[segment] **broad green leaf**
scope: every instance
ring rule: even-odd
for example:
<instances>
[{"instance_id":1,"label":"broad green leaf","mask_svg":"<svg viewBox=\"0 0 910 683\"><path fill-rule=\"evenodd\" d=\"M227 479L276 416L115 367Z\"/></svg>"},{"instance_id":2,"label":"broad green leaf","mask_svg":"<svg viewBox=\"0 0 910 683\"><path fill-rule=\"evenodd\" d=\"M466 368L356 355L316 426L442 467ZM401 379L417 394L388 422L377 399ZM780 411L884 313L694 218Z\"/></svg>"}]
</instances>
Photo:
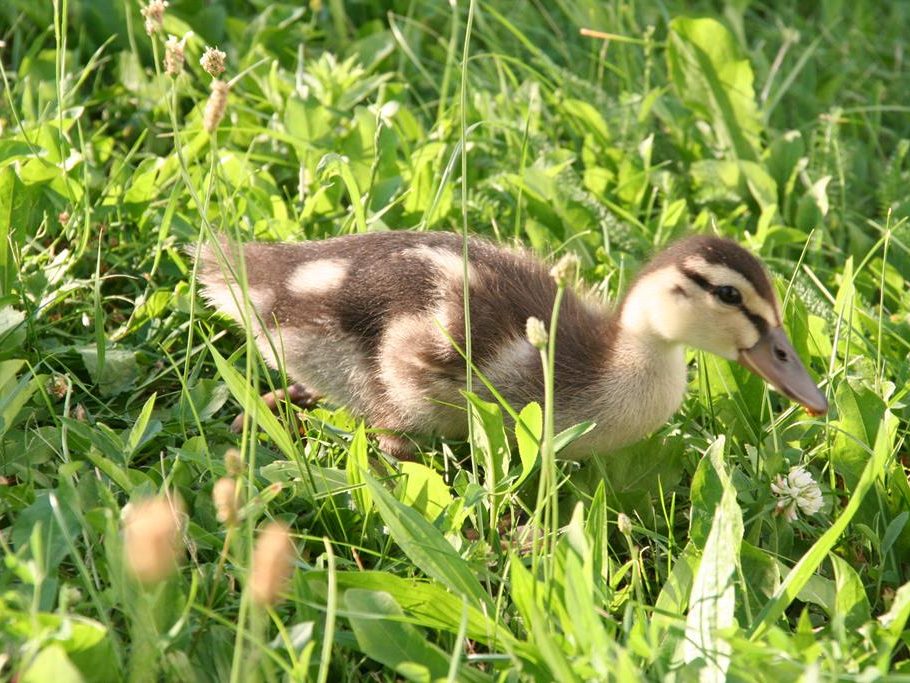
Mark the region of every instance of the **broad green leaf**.
<instances>
[{"instance_id":1,"label":"broad green leaf","mask_svg":"<svg viewBox=\"0 0 910 683\"><path fill-rule=\"evenodd\" d=\"M11 250L10 245L18 242L14 234L13 211L14 193L17 182L15 171L10 167L5 165L0 168L0 296L10 295L16 275L16 269Z\"/></svg>"},{"instance_id":2,"label":"broad green leaf","mask_svg":"<svg viewBox=\"0 0 910 683\"><path fill-rule=\"evenodd\" d=\"M881 671L887 671L893 650L898 644L902 636L906 636L906 628L907 622L910 617L910 582L906 582L896 591L893 603L889 611L878 618L880 626L879 636L876 643L879 656L878 666Z\"/></svg>"},{"instance_id":3,"label":"broad green leaf","mask_svg":"<svg viewBox=\"0 0 910 683\"><path fill-rule=\"evenodd\" d=\"M600 111L590 103L583 100L571 98L566 98L559 103L563 113L567 118L576 119L581 125L581 129L588 133L592 133L597 137L599 142L605 144L609 142L609 131L608 126Z\"/></svg>"},{"instance_id":4,"label":"broad green leaf","mask_svg":"<svg viewBox=\"0 0 910 683\"><path fill-rule=\"evenodd\" d=\"M201 421L209 420L223 407L229 397L230 393L226 384L217 378L203 378L190 385L187 391L181 394L180 400L173 410L174 419L183 422L189 422L195 419L196 414Z\"/></svg>"},{"instance_id":5,"label":"broad green leaf","mask_svg":"<svg viewBox=\"0 0 910 683\"><path fill-rule=\"evenodd\" d=\"M358 588L388 592L417 625L432 629L444 630L454 635L460 630L463 601L437 582L413 578L406 578L382 571L340 571L335 574L338 589ZM513 646L516 642L505 624L496 621L494 617L487 617L477 608L469 605L467 609L467 637L486 644L492 648ZM327 579L326 572L311 571L305 575L324 586Z\"/></svg>"},{"instance_id":6,"label":"broad green leaf","mask_svg":"<svg viewBox=\"0 0 910 683\"><path fill-rule=\"evenodd\" d=\"M0 307L0 354L7 355L11 354L22 345L25 339L25 326L22 324L25 319L25 314L8 305L4 305Z\"/></svg>"},{"instance_id":7,"label":"broad green leaf","mask_svg":"<svg viewBox=\"0 0 910 683\"><path fill-rule=\"evenodd\" d=\"M19 360L0 361L0 438L13 425L22 410L36 389L36 378L32 376L31 372L26 373L16 381L16 376L25 361Z\"/></svg>"},{"instance_id":8,"label":"broad green leaf","mask_svg":"<svg viewBox=\"0 0 910 683\"><path fill-rule=\"evenodd\" d=\"M585 653L599 676L607 676L611 668L612 660L609 656L611 643L600 616L595 607L597 603L590 573L590 562L586 568L582 559L575 552L568 552L565 557L564 568L564 598L566 611L571 617L566 627L567 634L580 646L581 651Z\"/></svg>"},{"instance_id":9,"label":"broad green leaf","mask_svg":"<svg viewBox=\"0 0 910 683\"><path fill-rule=\"evenodd\" d=\"M656 599L652 625L657 639L664 641L661 648L664 652L672 653L678 642L676 635L682 637L686 610L699 560L699 549L690 541L677 558L669 575ZM666 637L672 633L674 637Z\"/></svg>"},{"instance_id":10,"label":"broad green leaf","mask_svg":"<svg viewBox=\"0 0 910 683\"><path fill-rule=\"evenodd\" d=\"M742 516L736 497L736 492L724 465L724 437L720 436L712 445L706 455L715 471L722 490L721 498L715 509L712 523L692 585L682 658L687 663L703 660L699 681L725 681L732 650L730 642L723 637L720 632L735 626L736 593L735 588L740 547L744 531Z\"/></svg>"},{"instance_id":11,"label":"broad green leaf","mask_svg":"<svg viewBox=\"0 0 910 683\"><path fill-rule=\"evenodd\" d=\"M357 589L348 589L344 595L345 613L354 632L360 650L369 657L389 667L408 680L428 683L447 676L449 668L449 655L426 639L417 628L403 621L403 611L388 592ZM491 680L487 676L462 664L459 669L458 680L473 681Z\"/></svg>"},{"instance_id":12,"label":"broad green leaf","mask_svg":"<svg viewBox=\"0 0 910 683\"><path fill-rule=\"evenodd\" d=\"M160 421L156 420L150 423L151 415L154 407L157 394L153 393L146 402L143 407L138 418L134 424L126 441L124 457L127 464L140 448L159 432L162 428Z\"/></svg>"},{"instance_id":13,"label":"broad green leaf","mask_svg":"<svg viewBox=\"0 0 910 683\"><path fill-rule=\"evenodd\" d=\"M885 405L879 395L863 382L846 379L839 383L835 392L835 400L839 418L832 423L837 429L834 436L831 458L835 471L843 477L849 490L853 490L869 459L869 452L875 441L878 429L886 409Z\"/></svg>"},{"instance_id":14,"label":"broad green leaf","mask_svg":"<svg viewBox=\"0 0 910 683\"><path fill-rule=\"evenodd\" d=\"M0 633L5 633L12 637L25 640L34 635L37 627L49 633L54 632L54 644L61 646L71 661L88 680L106 683L122 680L122 676L115 666L116 658L112 649L113 643L105 626L97 621L71 614L64 615L49 613L27 614L15 613L6 613L0 606Z\"/></svg>"},{"instance_id":15,"label":"broad green leaf","mask_svg":"<svg viewBox=\"0 0 910 683\"><path fill-rule=\"evenodd\" d=\"M367 232L366 219L361 192L350 166L349 161L344 157L334 152L326 155L320 160L316 173L318 181L325 184L336 176L341 178L348 192L354 216L354 224L357 232L363 233Z\"/></svg>"},{"instance_id":16,"label":"broad green leaf","mask_svg":"<svg viewBox=\"0 0 910 683\"><path fill-rule=\"evenodd\" d=\"M467 598L472 606L481 606L492 612L493 608L487 594L476 577L475 571L463 558L458 555L442 534L419 513L394 498L381 483L365 472L366 484L373 496L374 502L392 537L415 565L429 576L443 584L458 595Z\"/></svg>"},{"instance_id":17,"label":"broad green leaf","mask_svg":"<svg viewBox=\"0 0 910 683\"><path fill-rule=\"evenodd\" d=\"M474 434L478 449L484 456L485 481L487 489L492 492L497 490L500 483L504 481L508 472L511 456L510 450L506 435L501 409L497 404L485 401L471 393L462 392L474 408L472 414L479 424L475 425Z\"/></svg>"},{"instance_id":18,"label":"broad green leaf","mask_svg":"<svg viewBox=\"0 0 910 683\"><path fill-rule=\"evenodd\" d=\"M524 622L526 630L532 635L532 639L549 671L552 680L565 681L576 681L580 679L573 671L564 651L553 634L551 618L542 611L537 602L537 597L546 593L545 589L522 563L522 559L514 554L510 562L510 595Z\"/></svg>"},{"instance_id":19,"label":"broad green leaf","mask_svg":"<svg viewBox=\"0 0 910 683\"><path fill-rule=\"evenodd\" d=\"M776 183L763 166L758 163L750 161L740 161L740 167L745 183L750 193L762 210L771 209L777 206L778 187Z\"/></svg>"},{"instance_id":20,"label":"broad green leaf","mask_svg":"<svg viewBox=\"0 0 910 683\"><path fill-rule=\"evenodd\" d=\"M96 345L90 345L79 350L80 355L89 374L103 396L114 396L130 389L135 383L139 375L139 368L135 352L126 349L114 348L105 348L102 355Z\"/></svg>"},{"instance_id":21,"label":"broad green leaf","mask_svg":"<svg viewBox=\"0 0 910 683\"><path fill-rule=\"evenodd\" d=\"M78 519L73 511L73 507L78 504L64 488L54 491L44 490L38 493L34 502L18 513L12 525L11 538L13 546L18 552L27 546L42 555L43 564L40 568L45 575L53 573L71 550L65 537L75 538L80 528ZM60 522L54 513L51 500L52 495L56 495L59 514L65 528L61 529ZM35 539L32 532L38 528L40 536L37 540L40 547L34 547Z\"/></svg>"},{"instance_id":22,"label":"broad green leaf","mask_svg":"<svg viewBox=\"0 0 910 683\"><path fill-rule=\"evenodd\" d=\"M47 683L51 680L55 683L82 683L85 679L67 656L65 651L60 645L52 644L45 647L32 659L27 668L18 679L22 683Z\"/></svg>"},{"instance_id":23,"label":"broad green leaf","mask_svg":"<svg viewBox=\"0 0 910 683\"><path fill-rule=\"evenodd\" d=\"M530 474L536 465L539 456L540 442L542 435L542 411L539 403L533 402L524 407L520 412L515 427L516 442L522 468L521 474L514 484L517 488Z\"/></svg>"},{"instance_id":24,"label":"broad green leaf","mask_svg":"<svg viewBox=\"0 0 910 683\"><path fill-rule=\"evenodd\" d=\"M713 464L712 456L718 449L722 454L724 447L724 437L720 437L713 442L699 462L691 484L690 493L691 504L689 534L691 542L700 548L705 544L714 520L717 507L723 497L724 489L724 483L718 470Z\"/></svg>"},{"instance_id":25,"label":"broad green leaf","mask_svg":"<svg viewBox=\"0 0 910 683\"><path fill-rule=\"evenodd\" d=\"M405 504L420 512L431 523L438 519L452 503L453 499L449 487L440 474L431 468L416 462L401 462L400 467L402 475L397 492L399 499Z\"/></svg>"},{"instance_id":26,"label":"broad green leaf","mask_svg":"<svg viewBox=\"0 0 910 683\"><path fill-rule=\"evenodd\" d=\"M805 232L819 228L823 223L824 218L827 214L829 209L829 201L827 195L827 186L832 179L832 176L824 176L811 186L797 204L795 223L797 228Z\"/></svg>"},{"instance_id":27,"label":"broad green leaf","mask_svg":"<svg viewBox=\"0 0 910 683\"><path fill-rule=\"evenodd\" d=\"M849 325L856 319L854 308L856 289L854 279L853 257L849 255L844 262L840 273L838 279L840 283L835 300L834 307L834 312L837 318L841 320L845 336Z\"/></svg>"},{"instance_id":28,"label":"broad green leaf","mask_svg":"<svg viewBox=\"0 0 910 683\"><path fill-rule=\"evenodd\" d=\"M829 557L834 570L836 591L835 596L835 615L841 619L844 627L848 632L857 630L871 619L871 609L861 579L854 569L844 560L832 552Z\"/></svg>"},{"instance_id":29,"label":"broad green leaf","mask_svg":"<svg viewBox=\"0 0 910 683\"><path fill-rule=\"evenodd\" d=\"M372 508L372 498L365 485L363 473L369 471L368 444L364 425L361 421L354 433L346 459L346 471L348 481L353 488L352 496L361 515L365 516L369 514Z\"/></svg>"},{"instance_id":30,"label":"broad green leaf","mask_svg":"<svg viewBox=\"0 0 910 683\"><path fill-rule=\"evenodd\" d=\"M791 130L775 137L769 146L766 153L766 168L775 181L778 188L786 188L797 170L799 162L805 154L805 144L801 133L796 130Z\"/></svg>"},{"instance_id":31,"label":"broad green leaf","mask_svg":"<svg viewBox=\"0 0 910 683\"><path fill-rule=\"evenodd\" d=\"M720 22L710 18L676 17L671 21L667 54L668 67L676 95L698 115L709 122L722 149L735 158L746 160L756 160L763 127L754 96L752 68L733 36Z\"/></svg>"},{"instance_id":32,"label":"broad green leaf","mask_svg":"<svg viewBox=\"0 0 910 683\"><path fill-rule=\"evenodd\" d=\"M296 490L308 499L317 500L333 496L351 490L351 485L346 471L337 468L325 467L295 459L293 460L277 460L261 467L259 472L262 477L271 482L296 483L302 485Z\"/></svg>"}]
</instances>

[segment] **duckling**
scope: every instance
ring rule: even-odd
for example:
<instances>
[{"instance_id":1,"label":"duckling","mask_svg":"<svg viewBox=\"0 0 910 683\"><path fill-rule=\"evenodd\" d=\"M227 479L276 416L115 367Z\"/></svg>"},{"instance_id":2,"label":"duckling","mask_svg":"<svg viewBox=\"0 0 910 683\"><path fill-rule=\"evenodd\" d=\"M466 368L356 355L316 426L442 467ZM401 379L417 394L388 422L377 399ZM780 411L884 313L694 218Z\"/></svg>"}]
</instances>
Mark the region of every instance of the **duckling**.
<instances>
[{"instance_id":1,"label":"duckling","mask_svg":"<svg viewBox=\"0 0 910 683\"><path fill-rule=\"evenodd\" d=\"M293 244L249 243L242 246L242 269L237 245L202 246L197 254L199 283L206 302L242 325L247 320L261 354L272 368L282 367L294 383L284 392L264 396L271 407L284 397L306 408L322 398L350 409L380 431L379 445L393 457L410 458L413 445L407 434L464 439L468 429L458 390L465 387L466 363L456 347L465 347L463 238L451 233L394 231L347 236ZM814 415L827 412L827 400L808 373L783 330L780 306L766 270L754 256L731 240L702 235L681 239L657 255L639 274L614 312L586 295L567 290L560 308L555 341L555 419L557 431L588 420L596 426L558 454L577 461L631 444L662 426L682 404L687 384L686 345L740 363ZM514 408L543 400L544 382L539 353L525 337L528 317L549 321L557 288L546 264L531 255L474 237L468 241L468 270L472 355L476 367ZM240 272L245 274L246 297L237 283Z\"/></svg>"}]
</instances>

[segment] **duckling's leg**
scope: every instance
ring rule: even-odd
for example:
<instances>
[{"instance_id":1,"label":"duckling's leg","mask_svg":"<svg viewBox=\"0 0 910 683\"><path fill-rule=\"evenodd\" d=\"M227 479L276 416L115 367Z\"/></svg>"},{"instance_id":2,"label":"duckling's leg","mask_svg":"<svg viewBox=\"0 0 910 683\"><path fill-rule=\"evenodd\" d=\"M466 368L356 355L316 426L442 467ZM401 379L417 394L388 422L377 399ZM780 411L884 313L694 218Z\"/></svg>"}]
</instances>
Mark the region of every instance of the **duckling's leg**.
<instances>
[{"instance_id":1,"label":"duckling's leg","mask_svg":"<svg viewBox=\"0 0 910 683\"><path fill-rule=\"evenodd\" d=\"M283 389L278 389L274 391L265 393L261 397L268 407L272 412L276 411L280 401L287 400L299 407L305 409L313 407L320 399L320 396L302 384L296 383L288 386L287 390ZM245 413L241 412L233 421L231 425L231 430L236 433L242 432Z\"/></svg>"}]
</instances>

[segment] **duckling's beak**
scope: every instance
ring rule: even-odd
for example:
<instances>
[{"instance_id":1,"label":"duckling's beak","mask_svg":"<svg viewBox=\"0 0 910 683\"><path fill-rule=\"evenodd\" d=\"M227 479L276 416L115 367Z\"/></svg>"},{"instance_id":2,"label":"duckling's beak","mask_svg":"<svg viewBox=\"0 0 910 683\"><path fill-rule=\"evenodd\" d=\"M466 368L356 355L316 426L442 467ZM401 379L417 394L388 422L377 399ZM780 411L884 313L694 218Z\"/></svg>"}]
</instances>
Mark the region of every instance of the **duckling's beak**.
<instances>
[{"instance_id":1,"label":"duckling's beak","mask_svg":"<svg viewBox=\"0 0 910 683\"><path fill-rule=\"evenodd\" d=\"M782 328L778 327L767 331L752 348L739 351L738 361L744 366L767 381L780 392L801 404L810 415L821 415L827 412L828 403L826 398L809 375Z\"/></svg>"}]
</instances>

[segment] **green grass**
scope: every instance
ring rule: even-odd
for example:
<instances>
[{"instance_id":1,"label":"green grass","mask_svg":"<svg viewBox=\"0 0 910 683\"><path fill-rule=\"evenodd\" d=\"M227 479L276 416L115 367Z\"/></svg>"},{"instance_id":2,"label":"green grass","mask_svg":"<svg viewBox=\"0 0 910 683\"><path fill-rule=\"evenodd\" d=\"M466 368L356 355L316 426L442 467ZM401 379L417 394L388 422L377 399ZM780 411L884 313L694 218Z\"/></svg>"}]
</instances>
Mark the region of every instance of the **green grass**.
<instances>
[{"instance_id":1,"label":"green grass","mask_svg":"<svg viewBox=\"0 0 910 683\"><path fill-rule=\"evenodd\" d=\"M161 34L146 36L138 4L127 0L8 0L0 8L0 412L0 675L3 680L638 680L795 680L805 672L825 680L910 679L910 491L907 448L910 329L910 126L906 46L910 7L903 3L593 2L410 2L212 3L172 0ZM199 303L184 247L223 232L241 239L315 239L351 232L402 228L476 232L508 244L519 240L544 256L578 255L582 279L613 302L648 255L677 236L703 230L731 236L763 257L775 276L794 344L832 401L827 418L809 418L737 366L694 353L689 397L671 422L643 443L577 467L551 459L545 407L513 406L530 428L509 443L499 407L473 400L473 443L437 443L400 468L380 466L367 430L339 406L309 410L301 425L260 411L240 438L228 430L230 419L265 387L286 381L266 369L248 341ZM124 507L160 493L179 496L185 508L182 568L156 585L139 586L124 563ZM270 520L291 525L296 568L281 601L267 608L254 604L248 584L257 532ZM824 492L823 510L791 521L777 512L772 482L798 464L809 471ZM201 128L211 80L197 64L206 43L226 50L232 87L225 117L213 136ZM230 528L218 521L211 495L230 447L239 449L240 520ZM189 32L186 71L175 80L163 74L164 38ZM580 35L582 27L609 33L611 40Z\"/></svg>"}]
</instances>

